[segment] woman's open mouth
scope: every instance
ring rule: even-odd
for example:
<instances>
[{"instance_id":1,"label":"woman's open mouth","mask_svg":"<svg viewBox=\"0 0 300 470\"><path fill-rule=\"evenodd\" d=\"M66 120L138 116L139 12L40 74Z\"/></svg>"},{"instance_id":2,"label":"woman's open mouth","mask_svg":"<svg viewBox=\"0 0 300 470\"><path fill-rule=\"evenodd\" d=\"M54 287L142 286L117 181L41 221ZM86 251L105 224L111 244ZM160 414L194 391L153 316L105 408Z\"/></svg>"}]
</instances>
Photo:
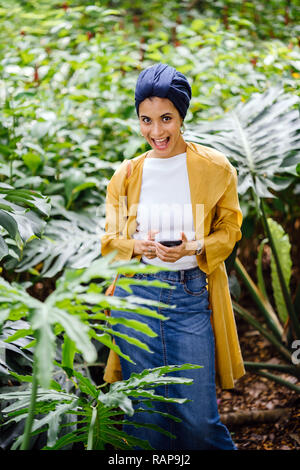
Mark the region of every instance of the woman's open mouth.
<instances>
[{"instance_id":1,"label":"woman's open mouth","mask_svg":"<svg viewBox=\"0 0 300 470\"><path fill-rule=\"evenodd\" d=\"M155 148L159 150L163 150L167 148L170 138L171 137L166 137L168 138L158 139L151 139Z\"/></svg>"}]
</instances>

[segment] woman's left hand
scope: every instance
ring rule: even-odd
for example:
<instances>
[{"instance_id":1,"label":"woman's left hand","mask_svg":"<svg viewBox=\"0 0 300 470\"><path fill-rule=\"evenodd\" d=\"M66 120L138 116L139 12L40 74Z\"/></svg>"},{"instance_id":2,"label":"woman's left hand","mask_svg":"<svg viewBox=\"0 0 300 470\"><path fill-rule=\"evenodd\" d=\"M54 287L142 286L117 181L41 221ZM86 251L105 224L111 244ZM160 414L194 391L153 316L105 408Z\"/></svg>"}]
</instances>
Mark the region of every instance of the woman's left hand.
<instances>
[{"instance_id":1,"label":"woman's left hand","mask_svg":"<svg viewBox=\"0 0 300 470\"><path fill-rule=\"evenodd\" d=\"M182 231L181 233L182 239L182 243L179 245L171 247L167 247L163 245L158 242L156 242L156 256L162 260L162 261L169 262L174 262L185 256L194 254L194 250L189 250L187 244L189 243L184 233Z\"/></svg>"}]
</instances>

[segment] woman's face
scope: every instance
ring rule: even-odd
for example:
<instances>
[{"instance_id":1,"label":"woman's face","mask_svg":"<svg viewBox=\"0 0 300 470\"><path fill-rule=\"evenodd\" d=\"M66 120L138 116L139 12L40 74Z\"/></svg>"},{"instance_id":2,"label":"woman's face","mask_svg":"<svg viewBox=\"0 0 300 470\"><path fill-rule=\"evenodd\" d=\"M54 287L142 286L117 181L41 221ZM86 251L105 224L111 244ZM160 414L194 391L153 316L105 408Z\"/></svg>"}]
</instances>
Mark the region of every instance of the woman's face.
<instances>
[{"instance_id":1,"label":"woman's face","mask_svg":"<svg viewBox=\"0 0 300 470\"><path fill-rule=\"evenodd\" d=\"M151 146L153 150L152 157L167 158L185 152L186 148L186 144L180 132L181 125L183 120L174 104L167 98L152 97L144 100L139 106L139 115L140 129L143 136Z\"/></svg>"}]
</instances>

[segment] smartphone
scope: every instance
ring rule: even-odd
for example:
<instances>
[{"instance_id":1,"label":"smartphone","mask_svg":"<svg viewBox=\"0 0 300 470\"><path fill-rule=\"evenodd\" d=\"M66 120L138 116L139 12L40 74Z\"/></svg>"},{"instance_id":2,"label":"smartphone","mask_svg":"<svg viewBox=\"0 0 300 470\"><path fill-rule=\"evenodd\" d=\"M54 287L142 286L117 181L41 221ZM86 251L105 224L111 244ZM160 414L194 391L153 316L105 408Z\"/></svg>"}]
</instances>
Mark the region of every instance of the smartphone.
<instances>
[{"instance_id":1,"label":"smartphone","mask_svg":"<svg viewBox=\"0 0 300 470\"><path fill-rule=\"evenodd\" d=\"M171 247L180 245L181 243L182 245L182 240L175 240L173 241L159 241L159 243L167 247Z\"/></svg>"}]
</instances>

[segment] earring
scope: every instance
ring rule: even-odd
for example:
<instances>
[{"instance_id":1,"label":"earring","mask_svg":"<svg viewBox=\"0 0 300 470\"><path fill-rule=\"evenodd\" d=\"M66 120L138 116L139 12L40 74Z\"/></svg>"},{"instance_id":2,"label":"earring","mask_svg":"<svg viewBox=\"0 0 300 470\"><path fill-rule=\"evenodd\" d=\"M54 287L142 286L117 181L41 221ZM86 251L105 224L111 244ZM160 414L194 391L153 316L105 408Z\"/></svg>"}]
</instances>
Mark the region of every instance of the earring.
<instances>
[{"instance_id":1,"label":"earring","mask_svg":"<svg viewBox=\"0 0 300 470\"><path fill-rule=\"evenodd\" d=\"M185 125L183 122L181 128L180 132L181 134L185 134L184 133L186 129L185 130Z\"/></svg>"}]
</instances>

